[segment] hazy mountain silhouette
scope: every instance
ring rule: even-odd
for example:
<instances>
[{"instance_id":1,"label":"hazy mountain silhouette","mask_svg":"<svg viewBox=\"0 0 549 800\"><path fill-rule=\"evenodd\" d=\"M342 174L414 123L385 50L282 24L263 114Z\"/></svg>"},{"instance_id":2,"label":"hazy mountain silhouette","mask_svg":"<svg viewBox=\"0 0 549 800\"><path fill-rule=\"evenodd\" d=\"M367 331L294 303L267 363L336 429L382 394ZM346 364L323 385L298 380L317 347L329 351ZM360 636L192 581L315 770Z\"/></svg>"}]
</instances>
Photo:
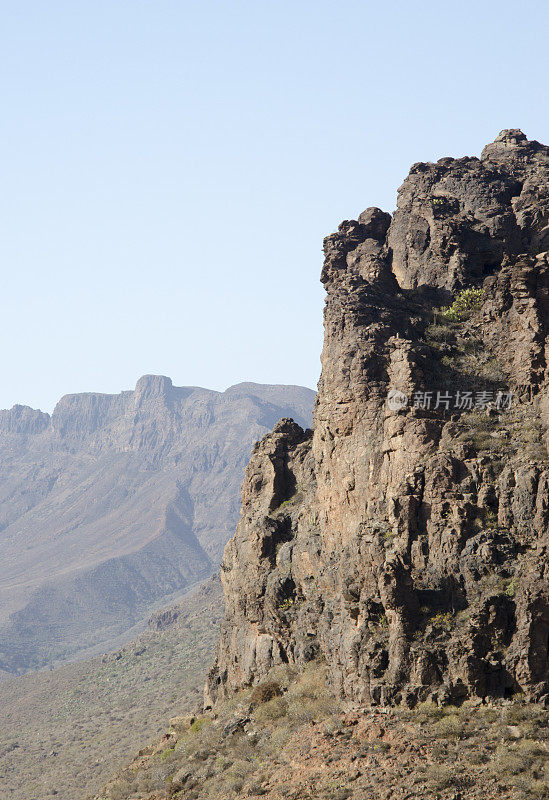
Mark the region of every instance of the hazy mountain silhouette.
<instances>
[{"instance_id":1,"label":"hazy mountain silhouette","mask_svg":"<svg viewBox=\"0 0 549 800\"><path fill-rule=\"evenodd\" d=\"M314 392L303 387L238 384L222 393L195 387L174 387L167 376L143 376L134 390L115 395L89 393L65 396L50 415L20 405L0 414L0 670L15 672L38 667L94 646L104 646L133 626L157 606L217 570L223 548L238 518L241 479L253 444L283 416L290 416L310 426Z\"/></svg>"}]
</instances>

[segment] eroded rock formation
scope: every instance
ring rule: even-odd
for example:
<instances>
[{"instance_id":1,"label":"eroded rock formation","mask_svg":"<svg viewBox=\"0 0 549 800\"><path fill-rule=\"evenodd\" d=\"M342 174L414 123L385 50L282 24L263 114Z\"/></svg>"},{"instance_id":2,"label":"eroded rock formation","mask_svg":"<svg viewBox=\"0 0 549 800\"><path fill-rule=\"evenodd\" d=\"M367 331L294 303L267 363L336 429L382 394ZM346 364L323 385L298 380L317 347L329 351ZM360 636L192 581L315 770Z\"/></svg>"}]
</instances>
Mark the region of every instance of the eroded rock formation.
<instances>
[{"instance_id":1,"label":"eroded rock formation","mask_svg":"<svg viewBox=\"0 0 549 800\"><path fill-rule=\"evenodd\" d=\"M520 692L535 700L548 695L549 583L548 339L549 315L549 148L526 138L520 130L506 130L484 149L481 158L440 159L436 164L415 164L401 189L394 217L374 208L343 224L324 241L325 339L313 431L305 431L286 418L256 446L243 483L241 520L226 550L221 571L228 608L215 664L206 687L206 706L231 690L260 681L272 666L284 662L303 664L321 654L326 658L334 686L344 697L361 702L389 703L477 696L507 696ZM409 402L391 408L386 399L393 393Z\"/></svg>"}]
</instances>

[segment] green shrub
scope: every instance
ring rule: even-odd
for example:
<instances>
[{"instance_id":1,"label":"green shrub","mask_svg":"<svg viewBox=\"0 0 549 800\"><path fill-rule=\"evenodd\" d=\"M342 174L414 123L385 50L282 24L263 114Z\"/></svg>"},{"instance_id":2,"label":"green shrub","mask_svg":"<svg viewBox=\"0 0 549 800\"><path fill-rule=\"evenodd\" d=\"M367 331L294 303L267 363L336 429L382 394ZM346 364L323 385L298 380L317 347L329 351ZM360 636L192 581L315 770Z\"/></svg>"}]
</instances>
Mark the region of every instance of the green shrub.
<instances>
[{"instance_id":1,"label":"green shrub","mask_svg":"<svg viewBox=\"0 0 549 800\"><path fill-rule=\"evenodd\" d=\"M194 733L199 733L204 725L209 725L212 721L207 717L200 717L193 722L189 730Z\"/></svg>"},{"instance_id":2,"label":"green shrub","mask_svg":"<svg viewBox=\"0 0 549 800\"><path fill-rule=\"evenodd\" d=\"M446 767L439 765L428 766L425 772L425 777L427 784L435 787L436 789L441 790L449 788L456 782L456 777L453 771Z\"/></svg>"},{"instance_id":3,"label":"green shrub","mask_svg":"<svg viewBox=\"0 0 549 800\"><path fill-rule=\"evenodd\" d=\"M424 606L419 609L426 617L426 623L445 632L449 632L453 629L455 622L455 615L451 612L438 612L433 615L432 610Z\"/></svg>"},{"instance_id":4,"label":"green shrub","mask_svg":"<svg viewBox=\"0 0 549 800\"><path fill-rule=\"evenodd\" d=\"M463 732L463 725L456 714L451 714L443 717L434 724L435 731L437 736L441 738L454 738L459 739Z\"/></svg>"},{"instance_id":5,"label":"green shrub","mask_svg":"<svg viewBox=\"0 0 549 800\"><path fill-rule=\"evenodd\" d=\"M545 757L547 755L547 751L544 745L540 741L529 739L523 739L516 744L517 751L527 759L532 759L539 756Z\"/></svg>"},{"instance_id":6,"label":"green shrub","mask_svg":"<svg viewBox=\"0 0 549 800\"><path fill-rule=\"evenodd\" d=\"M424 723L443 718L444 714L443 710L431 701L426 701L417 704L413 710L413 714L417 717L417 720Z\"/></svg>"},{"instance_id":7,"label":"green shrub","mask_svg":"<svg viewBox=\"0 0 549 800\"><path fill-rule=\"evenodd\" d=\"M278 696L280 697L274 697L270 700L257 707L254 712L254 717L259 721L274 721L286 716L288 709L288 703L285 698Z\"/></svg>"},{"instance_id":8,"label":"green shrub","mask_svg":"<svg viewBox=\"0 0 549 800\"><path fill-rule=\"evenodd\" d=\"M517 589L518 579L516 575L514 577L506 581L506 585L503 592L506 596L510 598L514 598Z\"/></svg>"},{"instance_id":9,"label":"green shrub","mask_svg":"<svg viewBox=\"0 0 549 800\"><path fill-rule=\"evenodd\" d=\"M502 772L513 775L517 775L526 770L528 766L528 762L523 757L512 751L507 747L502 745L496 749L496 757L493 766L494 771L498 773Z\"/></svg>"},{"instance_id":10,"label":"green shrub","mask_svg":"<svg viewBox=\"0 0 549 800\"><path fill-rule=\"evenodd\" d=\"M378 619L378 624L382 629L388 628L389 622L388 624L388 619L386 615L386 613L381 613Z\"/></svg>"},{"instance_id":11,"label":"green shrub","mask_svg":"<svg viewBox=\"0 0 549 800\"><path fill-rule=\"evenodd\" d=\"M442 318L451 322L460 322L468 318L472 312L478 309L482 304L485 294L483 288L469 288L463 290L456 295L452 304L441 311Z\"/></svg>"}]
</instances>

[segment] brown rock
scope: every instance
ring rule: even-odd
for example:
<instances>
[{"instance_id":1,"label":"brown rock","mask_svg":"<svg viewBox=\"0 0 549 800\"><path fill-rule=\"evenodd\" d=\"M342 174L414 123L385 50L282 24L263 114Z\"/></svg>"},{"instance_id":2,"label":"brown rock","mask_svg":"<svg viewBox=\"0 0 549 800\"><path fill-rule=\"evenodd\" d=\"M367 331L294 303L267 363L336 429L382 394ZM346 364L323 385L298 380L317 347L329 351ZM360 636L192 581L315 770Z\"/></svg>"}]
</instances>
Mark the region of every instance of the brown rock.
<instances>
[{"instance_id":1,"label":"brown rock","mask_svg":"<svg viewBox=\"0 0 549 800\"><path fill-rule=\"evenodd\" d=\"M286 419L256 447L243 484L241 520L225 552L222 573L228 611L206 693L207 706L230 690L262 681L272 667L283 662L300 665L320 655L327 660L336 692L356 702L379 704L461 701L465 696L508 696L520 691L533 700L548 694L549 587L548 583L549 465L543 437L549 426L549 263L548 259L549 149L514 130L504 132L476 158L442 159L435 164L415 164L400 191L394 219L372 208L325 239L322 279L327 291L322 369L312 435ZM486 392L492 401L475 412L466 407L415 407L413 401L392 409L386 402L391 391L412 399L416 392ZM462 313L441 313L461 289L473 289L474 302ZM515 402L508 411L501 408L499 392L514 392Z\"/></svg>"}]
</instances>

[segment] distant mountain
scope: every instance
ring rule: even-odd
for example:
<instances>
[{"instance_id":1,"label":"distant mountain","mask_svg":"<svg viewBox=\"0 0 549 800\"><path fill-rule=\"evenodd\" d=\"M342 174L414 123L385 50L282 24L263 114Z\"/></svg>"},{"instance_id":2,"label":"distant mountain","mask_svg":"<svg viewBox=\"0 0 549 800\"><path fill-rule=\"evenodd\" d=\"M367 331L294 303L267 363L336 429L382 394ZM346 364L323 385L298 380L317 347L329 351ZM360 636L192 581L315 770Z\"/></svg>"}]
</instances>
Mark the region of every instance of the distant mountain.
<instances>
[{"instance_id":1,"label":"distant mountain","mask_svg":"<svg viewBox=\"0 0 549 800\"><path fill-rule=\"evenodd\" d=\"M174 387L169 377L143 376L134 390L115 395L88 393L63 397L51 416L21 405L0 413L0 671L20 672L72 657L80 651L106 646L141 621L151 611L217 570L224 545L231 535L238 516L243 471L253 445L282 417L291 416L302 425L310 426L314 392L304 387L239 384L222 393L195 387Z\"/></svg>"}]
</instances>

